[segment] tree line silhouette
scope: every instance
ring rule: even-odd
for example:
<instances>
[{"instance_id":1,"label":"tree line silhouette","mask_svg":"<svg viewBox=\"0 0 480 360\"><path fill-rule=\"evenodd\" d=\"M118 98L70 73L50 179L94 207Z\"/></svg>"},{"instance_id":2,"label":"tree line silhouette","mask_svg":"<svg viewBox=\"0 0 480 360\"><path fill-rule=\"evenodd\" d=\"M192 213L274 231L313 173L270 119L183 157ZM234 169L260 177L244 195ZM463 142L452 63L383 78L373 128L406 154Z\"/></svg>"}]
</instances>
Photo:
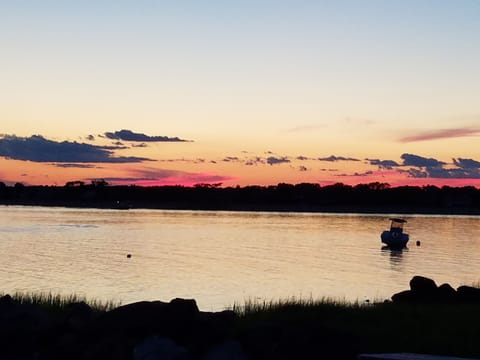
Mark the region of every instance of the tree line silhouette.
<instances>
[{"instance_id":1,"label":"tree line silhouette","mask_svg":"<svg viewBox=\"0 0 480 360\"><path fill-rule=\"evenodd\" d=\"M429 213L480 214L480 190L472 186L461 187L413 186L390 187L389 184L377 182L352 186L341 183L324 186L312 183L289 184L285 183L268 186L223 187L219 184L198 184L192 187L173 186L142 187L133 185L123 186L112 186L100 178L88 184L81 181L68 182L63 186L26 186L20 183L10 186L0 182L0 204L9 205L31 205L81 207L112 208L124 209L137 208L212 210L295 211L314 212L318 211L347 212L383 212L410 213L414 212Z\"/></svg>"}]
</instances>

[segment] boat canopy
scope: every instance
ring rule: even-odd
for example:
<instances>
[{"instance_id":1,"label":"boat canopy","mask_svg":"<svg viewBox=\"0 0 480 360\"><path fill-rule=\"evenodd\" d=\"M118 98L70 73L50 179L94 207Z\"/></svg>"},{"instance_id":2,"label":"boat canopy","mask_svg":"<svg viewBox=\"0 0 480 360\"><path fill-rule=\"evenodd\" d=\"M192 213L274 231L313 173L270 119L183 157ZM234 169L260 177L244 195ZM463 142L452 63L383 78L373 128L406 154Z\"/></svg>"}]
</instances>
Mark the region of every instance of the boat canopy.
<instances>
[{"instance_id":1,"label":"boat canopy","mask_svg":"<svg viewBox=\"0 0 480 360\"><path fill-rule=\"evenodd\" d=\"M407 221L407 220L400 218L390 218L391 221L401 223L406 223Z\"/></svg>"},{"instance_id":2,"label":"boat canopy","mask_svg":"<svg viewBox=\"0 0 480 360\"><path fill-rule=\"evenodd\" d=\"M407 220L399 218L390 218L391 222L390 230L403 232L403 226L407 221Z\"/></svg>"}]
</instances>

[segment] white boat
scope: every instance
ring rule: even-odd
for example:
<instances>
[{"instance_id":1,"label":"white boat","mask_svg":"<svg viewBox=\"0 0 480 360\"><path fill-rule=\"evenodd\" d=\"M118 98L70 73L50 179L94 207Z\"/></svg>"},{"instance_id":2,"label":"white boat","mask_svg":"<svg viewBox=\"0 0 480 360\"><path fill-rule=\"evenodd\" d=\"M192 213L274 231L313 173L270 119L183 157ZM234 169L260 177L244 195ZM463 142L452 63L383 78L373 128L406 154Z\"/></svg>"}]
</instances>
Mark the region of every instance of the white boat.
<instances>
[{"instance_id":1,"label":"white boat","mask_svg":"<svg viewBox=\"0 0 480 360\"><path fill-rule=\"evenodd\" d=\"M390 230L386 230L381 233L381 241L391 248L404 248L409 240L409 235L403 232L403 227L407 220L400 218L390 218L391 222Z\"/></svg>"}]
</instances>

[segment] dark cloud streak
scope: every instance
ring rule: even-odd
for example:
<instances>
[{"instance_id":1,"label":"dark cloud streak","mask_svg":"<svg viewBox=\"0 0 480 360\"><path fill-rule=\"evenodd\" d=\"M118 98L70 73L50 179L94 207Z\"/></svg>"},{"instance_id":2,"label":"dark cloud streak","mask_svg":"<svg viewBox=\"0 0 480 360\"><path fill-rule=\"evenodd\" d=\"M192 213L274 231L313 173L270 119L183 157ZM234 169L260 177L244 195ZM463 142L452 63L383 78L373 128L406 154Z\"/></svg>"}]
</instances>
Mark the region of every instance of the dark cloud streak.
<instances>
[{"instance_id":1,"label":"dark cloud streak","mask_svg":"<svg viewBox=\"0 0 480 360\"><path fill-rule=\"evenodd\" d=\"M104 135L107 139L119 140L137 142L189 142L188 140L184 140L177 137L157 136L151 136L144 134L140 133L136 133L130 130L122 129L123 130L112 132L105 132Z\"/></svg>"},{"instance_id":2,"label":"dark cloud streak","mask_svg":"<svg viewBox=\"0 0 480 360\"><path fill-rule=\"evenodd\" d=\"M377 166L381 169L391 170L395 167L398 167L399 165L398 163L392 160L388 160L370 159L365 159L371 164L369 165Z\"/></svg>"},{"instance_id":3,"label":"dark cloud streak","mask_svg":"<svg viewBox=\"0 0 480 360\"><path fill-rule=\"evenodd\" d=\"M323 161L331 162L342 161L360 161L359 159L346 157L338 157L334 155L332 155L328 157L319 158L316 160Z\"/></svg>"},{"instance_id":4,"label":"dark cloud streak","mask_svg":"<svg viewBox=\"0 0 480 360\"><path fill-rule=\"evenodd\" d=\"M405 153L401 155L401 159L403 160L403 165L407 166L424 167L440 167L446 164L433 158L427 158L420 156L412 154Z\"/></svg>"},{"instance_id":5,"label":"dark cloud streak","mask_svg":"<svg viewBox=\"0 0 480 360\"><path fill-rule=\"evenodd\" d=\"M54 163L53 165L57 166L55 167L68 168L97 168L99 167L90 164L74 163Z\"/></svg>"},{"instance_id":6,"label":"dark cloud streak","mask_svg":"<svg viewBox=\"0 0 480 360\"><path fill-rule=\"evenodd\" d=\"M34 135L30 137L18 137L14 135L5 135L0 138L0 156L16 160L21 160L37 162L68 163L135 163L153 160L139 157L114 157L113 150L121 149L124 147L112 146L96 146L84 143L71 142L67 141L59 142L49 140L39 135Z\"/></svg>"},{"instance_id":7,"label":"dark cloud streak","mask_svg":"<svg viewBox=\"0 0 480 360\"><path fill-rule=\"evenodd\" d=\"M480 169L480 162L472 159L467 159L460 158L456 159L453 159L453 161L454 165L460 168L465 169Z\"/></svg>"},{"instance_id":8,"label":"dark cloud streak","mask_svg":"<svg viewBox=\"0 0 480 360\"><path fill-rule=\"evenodd\" d=\"M449 179L480 179L480 162L472 159L462 159L464 158L453 159L453 165L456 167L445 167L446 163L432 158L427 158L411 154L402 154L403 164L405 166L410 166L414 168L406 170L409 176L415 178L426 178Z\"/></svg>"},{"instance_id":9,"label":"dark cloud streak","mask_svg":"<svg viewBox=\"0 0 480 360\"><path fill-rule=\"evenodd\" d=\"M274 165L284 163L290 163L291 161L286 157L279 157L279 158L271 156L266 159L266 160L269 165Z\"/></svg>"}]
</instances>

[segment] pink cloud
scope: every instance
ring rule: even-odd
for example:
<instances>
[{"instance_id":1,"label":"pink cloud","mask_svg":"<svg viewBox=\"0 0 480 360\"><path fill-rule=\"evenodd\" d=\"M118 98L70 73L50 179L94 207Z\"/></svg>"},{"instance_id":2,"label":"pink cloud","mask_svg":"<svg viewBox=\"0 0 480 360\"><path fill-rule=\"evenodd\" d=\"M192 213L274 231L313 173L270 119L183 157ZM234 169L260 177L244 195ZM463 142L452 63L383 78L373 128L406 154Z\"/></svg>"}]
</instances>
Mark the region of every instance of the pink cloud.
<instances>
[{"instance_id":1,"label":"pink cloud","mask_svg":"<svg viewBox=\"0 0 480 360\"><path fill-rule=\"evenodd\" d=\"M144 174L149 176L136 177L114 178L106 178L107 181L115 185L127 185L150 186L160 186L171 185L192 186L201 183L209 184L218 183L234 180L234 177L214 174L202 173L190 173L178 171L161 170L157 172L153 171L145 171Z\"/></svg>"},{"instance_id":2,"label":"pink cloud","mask_svg":"<svg viewBox=\"0 0 480 360\"><path fill-rule=\"evenodd\" d=\"M427 131L413 135L404 137L399 139L400 142L408 142L423 141L440 139L445 138L451 138L471 136L476 136L480 135L480 128L474 128L467 127L463 128L443 129L437 130Z\"/></svg>"}]
</instances>

